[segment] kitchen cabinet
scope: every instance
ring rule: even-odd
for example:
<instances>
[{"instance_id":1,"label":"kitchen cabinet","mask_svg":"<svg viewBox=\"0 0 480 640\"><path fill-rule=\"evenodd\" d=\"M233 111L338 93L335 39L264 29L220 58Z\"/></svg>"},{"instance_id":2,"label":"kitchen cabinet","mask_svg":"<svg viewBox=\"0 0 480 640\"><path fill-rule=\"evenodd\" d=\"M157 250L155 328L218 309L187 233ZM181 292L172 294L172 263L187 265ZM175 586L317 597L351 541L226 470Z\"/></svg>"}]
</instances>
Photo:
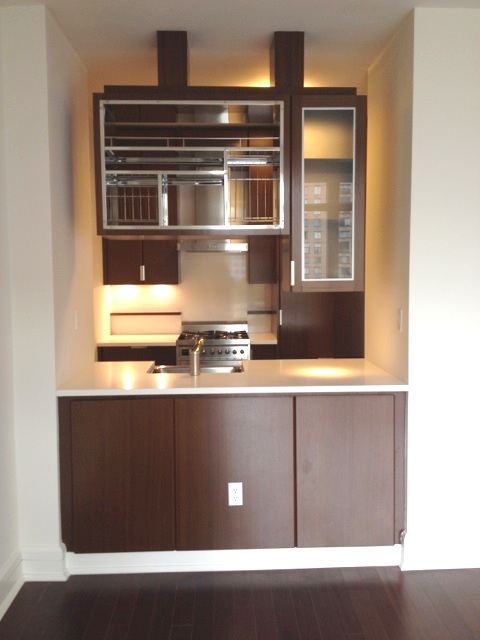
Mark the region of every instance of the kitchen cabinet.
<instances>
[{"instance_id":1,"label":"kitchen cabinet","mask_svg":"<svg viewBox=\"0 0 480 640\"><path fill-rule=\"evenodd\" d=\"M111 239L103 238L103 256L104 284L118 285L125 284L179 284L179 264L177 246L177 241L169 239L148 240L140 239Z\"/></svg>"},{"instance_id":2,"label":"kitchen cabinet","mask_svg":"<svg viewBox=\"0 0 480 640\"><path fill-rule=\"evenodd\" d=\"M283 359L298 358L364 358L364 292L306 292L302 293L280 291L280 305L282 312L282 323L279 329L278 357Z\"/></svg>"},{"instance_id":3,"label":"kitchen cabinet","mask_svg":"<svg viewBox=\"0 0 480 640\"><path fill-rule=\"evenodd\" d=\"M345 395L302 396L296 399L297 534L299 547L389 545L399 543L404 524L405 394L351 394Z\"/></svg>"},{"instance_id":4,"label":"kitchen cabinet","mask_svg":"<svg viewBox=\"0 0 480 640\"><path fill-rule=\"evenodd\" d=\"M175 401L176 429L176 482L177 550L294 547L294 478L293 399L288 397L245 397L208 397L182 398ZM228 506L228 486L230 482L243 483L243 506Z\"/></svg>"},{"instance_id":5,"label":"kitchen cabinet","mask_svg":"<svg viewBox=\"0 0 480 640\"><path fill-rule=\"evenodd\" d=\"M316 291L362 291L364 287L365 189L366 145L366 96L349 95L329 96L310 94L299 94L292 97L292 175L291 238L290 289L297 292Z\"/></svg>"},{"instance_id":6,"label":"kitchen cabinet","mask_svg":"<svg viewBox=\"0 0 480 640\"><path fill-rule=\"evenodd\" d=\"M126 89L119 94L111 90L94 96L97 215L97 230L100 235L119 234L193 233L208 230L213 233L223 229L231 233L249 233L253 230L278 231L284 228L284 102L267 90L252 92L236 91L232 100L223 92L217 97L205 92L184 88L172 95L170 91L159 88L133 100Z\"/></svg>"},{"instance_id":7,"label":"kitchen cabinet","mask_svg":"<svg viewBox=\"0 0 480 640\"><path fill-rule=\"evenodd\" d=\"M80 553L90 553L169 550L175 547L173 464L173 400L162 398L82 399L60 399L60 454L63 539L69 551Z\"/></svg>"},{"instance_id":8,"label":"kitchen cabinet","mask_svg":"<svg viewBox=\"0 0 480 640\"><path fill-rule=\"evenodd\" d=\"M248 239L248 282L251 284L273 284L278 283L279 277L278 238L274 236L250 236Z\"/></svg>"},{"instance_id":9,"label":"kitchen cabinet","mask_svg":"<svg viewBox=\"0 0 480 640\"><path fill-rule=\"evenodd\" d=\"M250 346L250 356L252 360L270 360L278 358L278 349L276 344L256 344Z\"/></svg>"},{"instance_id":10,"label":"kitchen cabinet","mask_svg":"<svg viewBox=\"0 0 480 640\"><path fill-rule=\"evenodd\" d=\"M398 544L405 526L405 394L387 392L283 395L161 396L109 398L63 397L59 399L60 484L62 525L62 539L68 551L91 553L166 550L258 549L263 548L384 546ZM243 504L229 506L229 482L242 484Z\"/></svg>"},{"instance_id":11,"label":"kitchen cabinet","mask_svg":"<svg viewBox=\"0 0 480 640\"><path fill-rule=\"evenodd\" d=\"M98 361L118 361L153 361L157 364L176 364L176 346L99 346L97 349L97 355Z\"/></svg>"}]
</instances>

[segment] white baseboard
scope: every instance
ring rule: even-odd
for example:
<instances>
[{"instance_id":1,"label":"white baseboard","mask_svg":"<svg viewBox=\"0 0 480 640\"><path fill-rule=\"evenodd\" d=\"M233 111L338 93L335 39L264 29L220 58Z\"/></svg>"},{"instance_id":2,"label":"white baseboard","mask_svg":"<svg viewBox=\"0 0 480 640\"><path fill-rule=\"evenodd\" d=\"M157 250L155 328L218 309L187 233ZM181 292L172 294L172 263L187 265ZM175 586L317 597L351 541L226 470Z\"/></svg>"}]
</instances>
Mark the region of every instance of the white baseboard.
<instances>
[{"instance_id":1,"label":"white baseboard","mask_svg":"<svg viewBox=\"0 0 480 640\"><path fill-rule=\"evenodd\" d=\"M25 581L65 581L68 577L65 566L65 552L62 546L51 546L49 547L22 547L21 551L22 563L22 568Z\"/></svg>"},{"instance_id":2,"label":"white baseboard","mask_svg":"<svg viewBox=\"0 0 480 640\"><path fill-rule=\"evenodd\" d=\"M20 551L16 550L10 557L4 565L0 569L0 621L18 593L24 583L24 579L22 571L22 564Z\"/></svg>"},{"instance_id":3,"label":"white baseboard","mask_svg":"<svg viewBox=\"0 0 480 640\"><path fill-rule=\"evenodd\" d=\"M380 566L399 566L401 561L401 548L399 544L389 547L331 548L303 548L244 550L200 551L182 551L102 554L76 554L69 551L66 555L66 569L69 575L171 572L265 570L312 568Z\"/></svg>"}]
</instances>

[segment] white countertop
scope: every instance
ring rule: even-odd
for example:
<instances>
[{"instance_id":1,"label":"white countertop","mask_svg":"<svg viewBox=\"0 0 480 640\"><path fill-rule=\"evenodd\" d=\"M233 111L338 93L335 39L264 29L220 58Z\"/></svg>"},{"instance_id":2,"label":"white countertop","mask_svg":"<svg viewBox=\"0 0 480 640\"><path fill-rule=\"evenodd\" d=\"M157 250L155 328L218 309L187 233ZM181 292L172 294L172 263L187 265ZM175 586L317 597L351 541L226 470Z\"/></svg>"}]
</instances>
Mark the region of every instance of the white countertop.
<instances>
[{"instance_id":1,"label":"white countertop","mask_svg":"<svg viewBox=\"0 0 480 640\"><path fill-rule=\"evenodd\" d=\"M103 347L116 346L149 347L147 346L175 346L178 335L178 334L153 334L111 335L98 342L97 346ZM251 333L250 338L251 344L277 344L277 339L274 333Z\"/></svg>"},{"instance_id":2,"label":"white countertop","mask_svg":"<svg viewBox=\"0 0 480 640\"><path fill-rule=\"evenodd\" d=\"M309 393L408 391L406 383L364 359L316 359L298 360L256 360L244 361L244 371L240 373L202 373L198 376L191 376L187 373L159 374L147 374L151 362L98 362L85 369L57 389L57 396L110 396L133 395L181 395L284 393L292 394Z\"/></svg>"}]
</instances>

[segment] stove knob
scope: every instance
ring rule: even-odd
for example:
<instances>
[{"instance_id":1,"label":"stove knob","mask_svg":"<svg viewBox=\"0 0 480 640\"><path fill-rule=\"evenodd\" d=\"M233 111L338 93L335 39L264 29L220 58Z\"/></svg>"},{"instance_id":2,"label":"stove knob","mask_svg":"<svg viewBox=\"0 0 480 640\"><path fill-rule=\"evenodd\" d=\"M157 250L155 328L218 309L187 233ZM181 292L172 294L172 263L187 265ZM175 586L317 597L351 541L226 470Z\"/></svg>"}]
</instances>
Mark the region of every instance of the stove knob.
<instances>
[{"instance_id":1,"label":"stove knob","mask_svg":"<svg viewBox=\"0 0 480 640\"><path fill-rule=\"evenodd\" d=\"M244 350L242 348L240 351L240 354L244 354Z\"/></svg>"},{"instance_id":2,"label":"stove knob","mask_svg":"<svg viewBox=\"0 0 480 640\"><path fill-rule=\"evenodd\" d=\"M214 349L210 349L210 354L213 355L215 354L215 350Z\"/></svg>"},{"instance_id":3,"label":"stove knob","mask_svg":"<svg viewBox=\"0 0 480 640\"><path fill-rule=\"evenodd\" d=\"M218 349L217 353L221 355L222 353L222 349Z\"/></svg>"},{"instance_id":4,"label":"stove knob","mask_svg":"<svg viewBox=\"0 0 480 640\"><path fill-rule=\"evenodd\" d=\"M230 353L230 349L226 348L228 349L225 349L225 354L228 355Z\"/></svg>"},{"instance_id":5,"label":"stove knob","mask_svg":"<svg viewBox=\"0 0 480 640\"><path fill-rule=\"evenodd\" d=\"M235 349L233 349L232 352L233 355L236 355L237 354L237 350Z\"/></svg>"}]
</instances>

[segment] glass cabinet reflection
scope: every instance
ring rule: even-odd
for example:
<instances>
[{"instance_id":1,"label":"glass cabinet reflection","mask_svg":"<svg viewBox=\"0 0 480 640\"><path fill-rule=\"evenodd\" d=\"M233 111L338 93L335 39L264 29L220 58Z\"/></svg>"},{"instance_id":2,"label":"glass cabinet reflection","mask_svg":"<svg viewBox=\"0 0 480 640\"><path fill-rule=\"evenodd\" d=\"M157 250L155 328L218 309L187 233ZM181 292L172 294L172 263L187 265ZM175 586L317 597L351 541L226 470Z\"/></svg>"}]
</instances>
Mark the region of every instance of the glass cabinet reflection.
<instances>
[{"instance_id":1,"label":"glass cabinet reflection","mask_svg":"<svg viewBox=\"0 0 480 640\"><path fill-rule=\"evenodd\" d=\"M304 258L302 267L304 280L353 279L353 252L352 235L354 228L352 216L354 171L354 109L303 109L304 181L304 198L303 217L304 221L303 252Z\"/></svg>"},{"instance_id":2,"label":"glass cabinet reflection","mask_svg":"<svg viewBox=\"0 0 480 640\"><path fill-rule=\"evenodd\" d=\"M363 287L363 224L364 168L361 172L362 178L357 175L358 158L364 156L365 149L356 148L363 138L357 134L357 106L313 106L302 104L298 121L301 143L297 148L301 154L301 165L300 184L296 188L297 198L293 211L297 217L296 238L297 253L294 258L293 288L305 290L353 290Z\"/></svg>"}]
</instances>

